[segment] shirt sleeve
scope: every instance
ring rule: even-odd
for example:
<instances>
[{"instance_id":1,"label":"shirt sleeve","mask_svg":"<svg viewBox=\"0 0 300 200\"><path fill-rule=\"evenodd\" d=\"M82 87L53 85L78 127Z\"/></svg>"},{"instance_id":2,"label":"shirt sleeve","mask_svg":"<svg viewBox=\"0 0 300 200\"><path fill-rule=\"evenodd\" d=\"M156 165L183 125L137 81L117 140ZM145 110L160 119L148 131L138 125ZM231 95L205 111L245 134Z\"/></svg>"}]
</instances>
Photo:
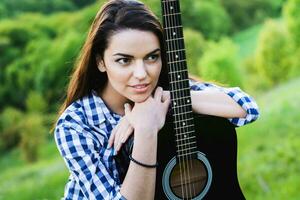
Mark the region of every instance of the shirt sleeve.
<instances>
[{"instance_id":1,"label":"shirt sleeve","mask_svg":"<svg viewBox=\"0 0 300 200\"><path fill-rule=\"evenodd\" d=\"M259 116L259 109L257 104L253 98L244 92L238 87L234 87L228 88L218 86L214 84L208 83L200 83L190 80L190 86L191 90L193 90L197 91L202 90L217 89L223 92L229 96L236 102L246 111L247 115L243 118L229 118L228 120L233 124L238 127L242 126L255 121Z\"/></svg>"},{"instance_id":2,"label":"shirt sleeve","mask_svg":"<svg viewBox=\"0 0 300 200\"><path fill-rule=\"evenodd\" d=\"M107 168L107 166L103 163L103 159L100 154L101 147L99 147L100 144L93 138L87 133L90 131L88 127L83 124L80 124L80 122L74 122L74 119L71 119L69 123L64 122L57 126L55 130L55 140L59 150L67 166L73 177L79 185L82 192L87 199L102 199L125 200L125 197L122 196L120 192L120 186L114 178L112 170Z\"/></svg>"}]
</instances>

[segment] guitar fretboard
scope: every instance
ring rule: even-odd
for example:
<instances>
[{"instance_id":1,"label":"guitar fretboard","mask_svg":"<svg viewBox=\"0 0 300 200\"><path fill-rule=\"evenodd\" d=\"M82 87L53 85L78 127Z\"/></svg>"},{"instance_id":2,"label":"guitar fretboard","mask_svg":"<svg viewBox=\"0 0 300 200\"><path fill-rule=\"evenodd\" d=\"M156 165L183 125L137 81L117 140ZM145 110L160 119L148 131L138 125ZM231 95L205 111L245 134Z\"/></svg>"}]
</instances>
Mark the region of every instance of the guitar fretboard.
<instances>
[{"instance_id":1,"label":"guitar fretboard","mask_svg":"<svg viewBox=\"0 0 300 200\"><path fill-rule=\"evenodd\" d=\"M178 158L192 155L196 150L197 146L194 134L195 131L194 126L194 120L192 111L190 90L185 50L183 31L180 8L179 4L179 0L162 0L163 25L166 43L168 69L169 69L170 90L173 115L173 119L176 137L177 154Z\"/></svg>"}]
</instances>

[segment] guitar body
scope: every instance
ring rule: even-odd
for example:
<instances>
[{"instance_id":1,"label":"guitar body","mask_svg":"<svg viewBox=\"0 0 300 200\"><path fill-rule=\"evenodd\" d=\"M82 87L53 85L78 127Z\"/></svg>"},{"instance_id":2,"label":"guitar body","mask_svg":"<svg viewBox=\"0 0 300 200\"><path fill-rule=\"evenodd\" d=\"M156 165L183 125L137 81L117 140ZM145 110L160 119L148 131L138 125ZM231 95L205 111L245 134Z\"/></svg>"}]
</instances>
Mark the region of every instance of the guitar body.
<instances>
[{"instance_id":1,"label":"guitar body","mask_svg":"<svg viewBox=\"0 0 300 200\"><path fill-rule=\"evenodd\" d=\"M203 153L210 163L212 175L210 185L203 197L194 199L220 199L220 195L224 199L236 200L245 199L239 185L237 173L237 138L234 126L226 119L218 117L194 114L195 130L198 150ZM168 199L163 186L163 176L168 164L172 158L177 157L174 137L175 135L171 116L167 117L165 125L159 133L158 142L158 150L157 156L159 165L157 169L155 199L160 200ZM193 198L185 198L189 200Z\"/></svg>"}]
</instances>

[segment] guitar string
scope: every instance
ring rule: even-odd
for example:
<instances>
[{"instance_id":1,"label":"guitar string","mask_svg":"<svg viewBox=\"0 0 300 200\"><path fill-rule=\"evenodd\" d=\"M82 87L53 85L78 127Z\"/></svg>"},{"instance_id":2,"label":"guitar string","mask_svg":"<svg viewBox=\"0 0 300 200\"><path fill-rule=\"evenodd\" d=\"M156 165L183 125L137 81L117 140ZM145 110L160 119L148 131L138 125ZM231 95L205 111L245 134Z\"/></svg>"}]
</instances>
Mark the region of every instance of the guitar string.
<instances>
[{"instance_id":1,"label":"guitar string","mask_svg":"<svg viewBox=\"0 0 300 200\"><path fill-rule=\"evenodd\" d=\"M188 150L183 147L183 166L184 170L185 184L184 186L187 196L189 195L187 193L191 194L191 189L188 184L188 180L190 180L190 170L189 159L186 159L185 153L186 155ZM174 14L175 13L179 13L179 7L175 4L177 3L173 1L169 7L168 5L169 10L168 15L169 13L171 23L171 27L175 27L176 26L176 22L180 22L178 18L178 15ZM170 44L174 45L172 49L176 49L180 48L180 43L178 43L178 40L176 36L176 28L174 31L175 34L169 33L170 37L168 38L176 42ZM184 116L180 115L178 115L179 120L177 121L175 115L175 120L176 120L178 124L180 122L184 123ZM180 67L180 63L176 63L172 66L174 66L177 72ZM183 130L184 133L184 126L179 125L178 133L179 131L179 133ZM184 107L179 107L179 112L186 113L183 111L185 111ZM182 88L182 81L179 81L177 85L180 88ZM184 139L183 137L182 143L184 144L186 143L185 134L183 134ZM171 7L176 8L172 10L174 13L171 12ZM175 84L172 85L177 89ZM173 57L172 62L174 59L174 55L172 55ZM176 56L177 60L180 57ZM180 93L176 94L180 96ZM172 36L173 34L174 38ZM187 175L188 179L186 177Z\"/></svg>"},{"instance_id":2,"label":"guitar string","mask_svg":"<svg viewBox=\"0 0 300 200\"><path fill-rule=\"evenodd\" d=\"M192 171L193 166L191 150L192 149L190 143L186 140L190 139L186 139L184 144L188 144L186 149L187 155L184 164L186 163L187 165L187 172L188 180L192 181L191 180L190 171ZM184 52L181 52L181 56L179 60L183 60L183 62L179 62L178 65L179 70L185 69L186 71L182 73L186 75L185 76L183 75L182 77L183 81L179 82L180 88L185 88L184 84L187 83L189 88L188 76L188 72L187 67L185 64L186 60L185 62ZM182 107L182 108L184 115L180 117L186 120L185 124L188 125L188 120L193 118L188 116L189 115L186 111L191 108L186 102L183 103L188 107ZM175 33L175 38L184 38L183 32L183 28L179 29L175 29L174 31L176 34ZM173 1L173 7L175 7L175 13L181 14L179 0L175 0L177 1ZM190 197L195 196L195 186L192 182L191 184L185 186L189 188ZM179 40L175 40L175 44L178 48L175 49L184 49L184 41L180 42ZM181 26L181 21L180 16L182 15L172 15L175 19L174 21L179 23ZM185 127L184 125L182 126L184 134L188 134L188 138L190 138L188 132L188 126ZM183 96L186 96L190 98L189 92L187 90L186 92L188 94L183 94ZM173 26L179 25L177 24L173 24ZM177 31L178 33L175 32ZM189 98L185 99L186 100ZM189 186L191 185L192 187Z\"/></svg>"},{"instance_id":3,"label":"guitar string","mask_svg":"<svg viewBox=\"0 0 300 200\"><path fill-rule=\"evenodd\" d=\"M182 177L183 173L182 172L183 170L181 166L181 159L178 155L179 164L180 178L180 182L182 186L183 180L183 175ZM167 7L166 3L168 2L162 1L164 12L164 14L167 14L168 5ZM168 18L167 16L163 16L165 20L165 27L169 27L170 22L169 24ZM184 193L183 187L181 187L181 191L182 193L183 199L185 198ZM177 137L180 137L180 135L176 134L175 133L177 141L179 141L181 140ZM171 57L172 59L172 54L167 54L167 55L170 61ZM166 46L167 44L167 50L170 51L169 45L167 41ZM165 28L166 37L169 37L168 34L167 30ZM172 74L169 73L171 81L172 81ZM174 105L174 99L173 101L173 107ZM176 128L176 124L175 122L175 126Z\"/></svg>"},{"instance_id":4,"label":"guitar string","mask_svg":"<svg viewBox=\"0 0 300 200\"><path fill-rule=\"evenodd\" d=\"M170 3L162 1L164 2L165 16L164 15L165 21L165 26L168 27L172 27L171 24L171 20L169 20L168 13L167 11L169 6L168 4ZM184 176L185 166L181 164L183 163L180 156L178 156L179 166L180 170L181 186L183 185ZM176 133L176 139L177 137L177 142L181 143L181 135ZM170 48L172 48L172 43L167 42L167 46L168 50L175 50ZM184 187L181 187L181 190L182 194L184 200L185 198L185 192ZM168 54L168 56L169 60L173 60L174 57L172 53L170 54ZM175 123L174 123L176 128L177 128L176 119L176 115L174 115L175 117L174 116ZM169 34L167 30L166 31L166 36L169 40ZM175 98L177 98L175 92L173 92L173 97L175 94ZM170 78L172 82L172 80L173 78L171 73ZM174 100L173 101L173 106L176 107ZM178 129L175 129L175 130L177 133ZM174 107L174 111L175 113L175 109ZM172 71L172 70L173 69L169 70ZM172 83L171 86L172 88ZM179 150L178 153L179 155ZM170 67L171 69L171 66Z\"/></svg>"},{"instance_id":5,"label":"guitar string","mask_svg":"<svg viewBox=\"0 0 300 200\"><path fill-rule=\"evenodd\" d=\"M187 182L191 180L190 172L191 162L190 164L191 159L188 158L192 156L189 153L189 145L186 149L186 145L185 147L185 152L187 155L184 163L186 166L187 170L187 174L188 178ZM180 14L180 12L179 1L174 1L170 3L173 3L176 11L174 12ZM182 73L186 75L186 77L182 76L183 82L179 82L179 88L185 88L183 84L189 79L185 80L183 79L187 77L188 77L187 71ZM183 66L184 62L184 59L182 58L180 58L180 60L183 60L183 62L180 62L177 64L178 68L177 70L181 70L187 68ZM187 120L188 119L187 114L187 108L183 106L181 110L186 114L180 116L184 119L185 120ZM175 43L177 45L178 49L184 49L184 47L183 40L181 44L177 39ZM189 195L191 198L192 190L191 192L192 188L191 189L190 184L186 184L186 187L190 195ZM176 21L180 23L180 15L173 15L174 19L175 17L175 23ZM181 33L182 35L178 34L181 32L178 32L175 36L178 36L174 38L183 38L183 32ZM185 137L187 131L184 124L181 125L183 125L182 127L184 135ZM187 139L183 142L186 144L188 143ZM185 103L183 99L182 102L182 103L186 105L186 101ZM183 58L183 53L182 51L181 55ZM185 123L187 126L187 121ZM175 31L176 34L176 28L174 31ZM183 94L184 96L186 95L184 94ZM183 93L185 92L184 90Z\"/></svg>"}]
</instances>

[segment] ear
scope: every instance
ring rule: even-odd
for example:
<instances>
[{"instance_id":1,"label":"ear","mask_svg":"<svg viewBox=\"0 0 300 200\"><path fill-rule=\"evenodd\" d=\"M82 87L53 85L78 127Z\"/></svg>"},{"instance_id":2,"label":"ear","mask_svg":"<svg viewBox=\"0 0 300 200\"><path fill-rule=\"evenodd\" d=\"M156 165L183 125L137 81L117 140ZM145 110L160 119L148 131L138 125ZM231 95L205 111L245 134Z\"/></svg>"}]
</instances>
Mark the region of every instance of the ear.
<instances>
[{"instance_id":1,"label":"ear","mask_svg":"<svg viewBox=\"0 0 300 200\"><path fill-rule=\"evenodd\" d=\"M105 72L106 70L106 69L103 59L97 58L97 63L98 65L97 66L100 72Z\"/></svg>"}]
</instances>

